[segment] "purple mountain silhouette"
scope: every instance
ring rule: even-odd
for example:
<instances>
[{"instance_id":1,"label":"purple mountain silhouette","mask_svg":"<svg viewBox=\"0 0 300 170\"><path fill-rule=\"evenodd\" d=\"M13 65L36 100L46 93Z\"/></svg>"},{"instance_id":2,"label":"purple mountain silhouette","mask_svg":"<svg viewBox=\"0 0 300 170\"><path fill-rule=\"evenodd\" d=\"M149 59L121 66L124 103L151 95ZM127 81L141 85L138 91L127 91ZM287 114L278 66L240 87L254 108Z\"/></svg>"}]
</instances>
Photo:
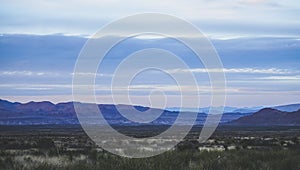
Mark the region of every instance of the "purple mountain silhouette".
<instances>
[{"instance_id":1,"label":"purple mountain silhouette","mask_svg":"<svg viewBox=\"0 0 300 170\"><path fill-rule=\"evenodd\" d=\"M248 116L242 117L238 119L231 122L231 124L242 125L267 125L265 126L272 125L300 125L300 109L297 111L292 112L288 112L280 111L275 109L269 108L264 108L253 114Z\"/></svg>"}]
</instances>

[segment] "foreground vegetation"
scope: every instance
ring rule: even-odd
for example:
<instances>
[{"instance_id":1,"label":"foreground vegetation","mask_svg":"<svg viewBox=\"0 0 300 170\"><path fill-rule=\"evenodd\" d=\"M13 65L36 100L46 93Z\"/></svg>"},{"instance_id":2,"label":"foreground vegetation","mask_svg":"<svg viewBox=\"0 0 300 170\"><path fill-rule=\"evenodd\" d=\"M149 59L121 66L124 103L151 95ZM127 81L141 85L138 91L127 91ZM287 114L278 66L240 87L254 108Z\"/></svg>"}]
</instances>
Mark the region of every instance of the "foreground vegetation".
<instances>
[{"instance_id":1,"label":"foreground vegetation","mask_svg":"<svg viewBox=\"0 0 300 170\"><path fill-rule=\"evenodd\" d=\"M45 170L62 169L78 170L99 169L107 170L108 169L151 169L155 170L160 169L170 170L179 169L240 169L242 170L247 169L284 169L295 170L300 168L300 154L299 150L238 150L221 152L217 151L189 152L191 151L171 151L151 158L139 159L135 159L121 158L121 157L106 153L100 153L92 150L80 152L66 152L61 155L48 155L37 151L30 154L26 153L25 155L20 152L12 154L1 152L1 158L0 165L1 169L41 169Z\"/></svg>"},{"instance_id":2,"label":"foreground vegetation","mask_svg":"<svg viewBox=\"0 0 300 170\"><path fill-rule=\"evenodd\" d=\"M7 170L13 169L28 170L36 169L47 170L82 170L97 169L101 170L118 169L124 170L129 169L157 170L158 169L168 170L203 169L207 170L224 169L232 170L237 169L245 170L250 169L268 169L281 170L283 169L296 170L300 169L300 141L298 129L269 131L250 131L239 128L238 131L218 130L212 138L205 143L200 143L191 136L184 141L177 145L175 149L154 157L141 159L132 159L120 157L107 152L98 147L80 130L44 130L23 130L23 132L6 130L5 133L1 133L0 138L0 169Z\"/></svg>"}]
</instances>

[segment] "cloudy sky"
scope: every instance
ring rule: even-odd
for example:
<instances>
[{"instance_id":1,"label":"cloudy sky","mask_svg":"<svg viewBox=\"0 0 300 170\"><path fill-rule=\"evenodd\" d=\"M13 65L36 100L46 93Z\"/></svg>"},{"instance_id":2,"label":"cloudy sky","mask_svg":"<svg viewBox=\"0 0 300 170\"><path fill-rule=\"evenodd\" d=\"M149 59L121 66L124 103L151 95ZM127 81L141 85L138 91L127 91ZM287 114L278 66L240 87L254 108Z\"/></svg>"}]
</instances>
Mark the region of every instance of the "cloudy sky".
<instances>
[{"instance_id":1,"label":"cloudy sky","mask_svg":"<svg viewBox=\"0 0 300 170\"><path fill-rule=\"evenodd\" d=\"M0 98L24 102L32 100L49 100L56 102L72 100L72 76L77 57L87 38L106 24L122 17L143 12L157 12L177 16L197 26L212 41L223 63L227 81L227 100L226 105L235 106L252 106L265 105L265 106L300 102L300 5L299 1L293 0L280 1L276 0L204 0L178 1L174 0L158 1L140 1L134 0L125 3L119 0L83 1L76 0L71 3L67 1L45 0L10 1L2 0L0 8L0 55ZM193 54L182 45L170 39L164 38L132 38L118 45L107 56L97 75L96 84L97 98L100 103L111 103L110 94L108 85L112 78L114 70L124 57L138 50L152 47L171 50L191 66L191 70L197 78L201 96L201 106L207 106L210 102L210 88L206 71L201 64L195 64L193 60ZM163 74L153 71L148 73L143 73L133 81L132 90L132 101L136 104L149 105L149 93L153 90L164 90L171 97L168 106L177 106L178 89L169 77ZM187 85L181 88L191 92L190 100L193 100L193 90ZM185 71L180 68L175 71L180 74ZM120 86L120 96L125 97L122 90ZM159 96L154 96L155 100L160 100Z\"/></svg>"},{"instance_id":2,"label":"cloudy sky","mask_svg":"<svg viewBox=\"0 0 300 170\"><path fill-rule=\"evenodd\" d=\"M77 34L85 34L89 35L95 32L105 24L121 17L143 12L155 12L164 13L177 16L191 22L196 25L207 34L211 34L217 36L230 35L234 36L241 35L284 36L298 36L300 31L299 15L300 5L297 0L287 0L283 1L275 0L194 0L185 1L173 0L167 0L163 1L153 0L147 1L132 0L125 3L120 0L88 0L84 1L76 0L71 2L63 0L17 0L13 1L7 0L3 0L0 7L1 25L0 31L3 33L22 33L45 34L54 33Z\"/></svg>"}]
</instances>

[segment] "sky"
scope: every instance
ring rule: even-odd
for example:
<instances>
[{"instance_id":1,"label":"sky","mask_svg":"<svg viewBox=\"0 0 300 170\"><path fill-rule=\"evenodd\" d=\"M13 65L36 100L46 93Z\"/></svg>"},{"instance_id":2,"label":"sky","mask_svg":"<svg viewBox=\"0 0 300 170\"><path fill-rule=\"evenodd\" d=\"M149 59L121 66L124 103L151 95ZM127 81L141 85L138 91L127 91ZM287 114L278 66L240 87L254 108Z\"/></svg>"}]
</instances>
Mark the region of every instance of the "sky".
<instances>
[{"instance_id":1,"label":"sky","mask_svg":"<svg viewBox=\"0 0 300 170\"><path fill-rule=\"evenodd\" d=\"M89 35L94 33L105 24L122 17L138 13L149 12L155 12L173 15L184 19L196 25L207 34L215 36L222 36L226 35L237 36L250 35L255 36L259 35L264 36L298 36L300 28L299 17L300 5L297 0L288 0L284 1L274 0L193 0L186 1L172 0L159 1L157 0L148 0L142 1L136 0L132 0L125 3L120 0L88 0L84 1L76 0L71 2L64 0L3 0L0 7L1 25L0 32L5 33L20 33L43 34L59 33L81 35Z\"/></svg>"},{"instance_id":2,"label":"sky","mask_svg":"<svg viewBox=\"0 0 300 170\"><path fill-rule=\"evenodd\" d=\"M45 0L10 1L2 0L0 8L0 98L21 102L49 100L55 103L72 100L72 79L75 63L81 49L90 36L107 24L120 18L134 14L146 12L157 12L176 16L193 24L207 36L215 47L224 66L227 82L227 94L226 105L239 107L256 106L268 106L295 103L300 103L300 19L300 1L292 0L281 1L273 0L199 0L181 1L173 0L159 1L155 0L147 1L140 1L134 0L125 3L119 0L83 1L76 0L71 3L67 1ZM210 94L211 90L207 73L202 64L194 61L194 55L180 43L164 37L154 38L137 37L129 39L118 45L109 53L98 71L96 81L96 91L98 103L112 103L108 86L114 75L114 70L125 57L138 50L149 48L159 48L172 51L188 64L195 75L199 84L201 102L200 106L209 106L211 98ZM141 74L134 79L131 88L132 96L131 100L134 104L149 105L149 93L154 90L163 90L166 94L172 96L168 100L167 107L178 106L178 88L172 79L165 74L154 71ZM182 85L181 88L192 93L189 100L194 101L194 90L187 85ZM120 98L126 98L123 87L119 87L118 94ZM151 97L159 102L162 98L160 93L155 93ZM182 74L185 70L177 69L175 74ZM87 96L86 101L91 100Z\"/></svg>"}]
</instances>

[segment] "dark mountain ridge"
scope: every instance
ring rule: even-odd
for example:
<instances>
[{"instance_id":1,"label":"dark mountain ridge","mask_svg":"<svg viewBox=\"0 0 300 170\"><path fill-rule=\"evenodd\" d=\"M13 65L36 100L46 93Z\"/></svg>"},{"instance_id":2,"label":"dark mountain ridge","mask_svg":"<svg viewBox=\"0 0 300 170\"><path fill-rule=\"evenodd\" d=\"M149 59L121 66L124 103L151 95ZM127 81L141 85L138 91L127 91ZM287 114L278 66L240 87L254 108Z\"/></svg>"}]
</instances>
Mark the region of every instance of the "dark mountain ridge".
<instances>
[{"instance_id":1,"label":"dark mountain ridge","mask_svg":"<svg viewBox=\"0 0 300 170\"><path fill-rule=\"evenodd\" d=\"M266 126L277 125L292 125L290 126L296 125L300 125L300 108L298 111L290 112L286 112L271 108L265 108L256 112L251 115L245 116L231 122L230 123L230 124L237 125L247 125L251 126L262 125Z\"/></svg>"},{"instance_id":2,"label":"dark mountain ridge","mask_svg":"<svg viewBox=\"0 0 300 170\"><path fill-rule=\"evenodd\" d=\"M77 124L79 123L74 107L74 102L70 102L54 104L48 101L36 102L29 102L24 104L15 102L15 103L0 99L0 125L3 124L8 125L21 124ZM135 123L127 119L120 114L115 105L109 104L99 104L97 105L105 119L110 123L115 124L135 124ZM160 118L150 123L159 124L172 124L175 120L179 112L175 112L164 110L151 108L151 112L154 111L158 111L163 114L161 114ZM122 105L118 105L118 108L124 111L130 111L133 107L139 111L143 112L149 109L149 107L138 106ZM79 103L85 108L86 112L89 112L91 104L85 103ZM201 120L205 120L201 117L206 117L206 115L200 113ZM91 123L95 122L95 118L90 118Z\"/></svg>"},{"instance_id":3,"label":"dark mountain ridge","mask_svg":"<svg viewBox=\"0 0 300 170\"><path fill-rule=\"evenodd\" d=\"M0 125L15 125L48 124L79 124L76 113L74 109L74 102L69 102L55 104L48 101L23 103L11 102L0 99ZM248 125L252 126L261 125L286 125L290 126L296 125L300 125L300 110L292 112L286 112L270 108L265 108L254 113L244 114L246 113L232 112L222 114L221 124L234 125ZM127 119L120 114L115 105L109 104L99 104L98 107L100 109L102 114L107 121L112 124L133 125L138 125L138 124ZM161 111L161 116L149 124L152 125L172 125L178 116L179 112L151 108L152 110ZM118 105L118 108L124 111L129 111L133 107L139 111L143 112L149 109L149 107L124 105ZM203 125L207 116L205 113L198 113L196 121L196 125ZM86 107L86 111L89 112L89 103L83 103ZM96 118L90 118L91 122L95 122ZM182 112L188 116L190 112ZM185 124L183 120L182 124Z\"/></svg>"},{"instance_id":4,"label":"dark mountain ridge","mask_svg":"<svg viewBox=\"0 0 300 170\"><path fill-rule=\"evenodd\" d=\"M63 103L54 104L48 101L36 102L30 102L22 104L23 103L14 102L14 103L4 100L0 100L0 117L22 116L56 116L76 116L73 105L73 102Z\"/></svg>"}]
</instances>

